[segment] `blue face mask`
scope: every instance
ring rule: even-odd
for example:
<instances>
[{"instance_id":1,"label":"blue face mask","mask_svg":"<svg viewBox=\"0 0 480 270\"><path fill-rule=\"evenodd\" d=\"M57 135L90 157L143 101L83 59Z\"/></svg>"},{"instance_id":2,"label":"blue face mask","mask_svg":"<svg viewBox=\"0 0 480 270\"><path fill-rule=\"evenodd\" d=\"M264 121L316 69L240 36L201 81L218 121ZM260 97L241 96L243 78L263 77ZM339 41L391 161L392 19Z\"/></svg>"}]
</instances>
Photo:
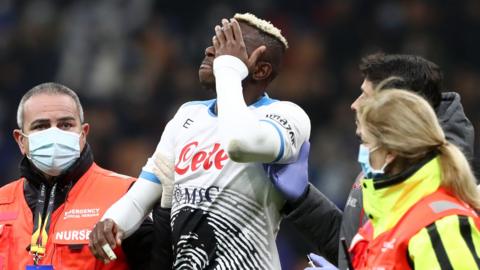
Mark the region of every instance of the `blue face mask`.
<instances>
[{"instance_id":1,"label":"blue face mask","mask_svg":"<svg viewBox=\"0 0 480 270\"><path fill-rule=\"evenodd\" d=\"M29 150L27 156L38 169L50 176L58 176L69 168L80 156L80 134L61 130L55 127L53 127L48 129L32 133L28 135L22 135L28 138L29 146Z\"/></svg>"},{"instance_id":2,"label":"blue face mask","mask_svg":"<svg viewBox=\"0 0 480 270\"><path fill-rule=\"evenodd\" d=\"M378 147L376 147L371 150L369 148L362 144L360 144L358 157L358 161L361 166L364 177L368 179L381 177L385 174L384 169L388 164L386 163L383 165L381 169L377 170L372 168L370 164L370 153L371 153L378 149Z\"/></svg>"}]
</instances>

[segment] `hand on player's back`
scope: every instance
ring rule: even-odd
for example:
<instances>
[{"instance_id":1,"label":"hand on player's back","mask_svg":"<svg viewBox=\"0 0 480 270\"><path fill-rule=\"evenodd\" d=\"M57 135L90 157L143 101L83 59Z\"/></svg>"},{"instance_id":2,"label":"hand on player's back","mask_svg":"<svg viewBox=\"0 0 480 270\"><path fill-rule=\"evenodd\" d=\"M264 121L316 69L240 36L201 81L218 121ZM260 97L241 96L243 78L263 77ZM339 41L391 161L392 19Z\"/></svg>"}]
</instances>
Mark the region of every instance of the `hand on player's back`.
<instances>
[{"instance_id":1,"label":"hand on player's back","mask_svg":"<svg viewBox=\"0 0 480 270\"><path fill-rule=\"evenodd\" d=\"M240 26L237 20L231 18L230 22L226 19L222 19L222 26L215 26L215 35L212 39L215 50L215 57L218 57L222 55L231 55L236 57L246 64L246 65L250 72L254 66L261 55L266 49L265 45L260 46L253 51L250 56L248 55Z\"/></svg>"},{"instance_id":2,"label":"hand on player's back","mask_svg":"<svg viewBox=\"0 0 480 270\"><path fill-rule=\"evenodd\" d=\"M304 195L308 187L308 161L310 146L310 141L305 141L301 147L297 161L289 164L264 164L264 169L275 187L282 193L285 198L291 202L295 202Z\"/></svg>"}]
</instances>

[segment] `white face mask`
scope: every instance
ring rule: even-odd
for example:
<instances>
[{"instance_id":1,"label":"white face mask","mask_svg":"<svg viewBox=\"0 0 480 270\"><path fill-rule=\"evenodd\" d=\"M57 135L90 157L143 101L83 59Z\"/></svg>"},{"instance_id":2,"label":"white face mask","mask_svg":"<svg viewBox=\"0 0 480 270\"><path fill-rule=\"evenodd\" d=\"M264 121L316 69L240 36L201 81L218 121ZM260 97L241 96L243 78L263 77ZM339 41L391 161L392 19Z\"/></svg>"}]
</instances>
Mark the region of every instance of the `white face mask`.
<instances>
[{"instance_id":1,"label":"white face mask","mask_svg":"<svg viewBox=\"0 0 480 270\"><path fill-rule=\"evenodd\" d=\"M51 176L58 176L69 168L80 156L80 134L61 130L55 127L53 127L48 129L32 133L28 135L22 135L28 138L29 144L29 151L26 155L36 167L43 172Z\"/></svg>"}]
</instances>

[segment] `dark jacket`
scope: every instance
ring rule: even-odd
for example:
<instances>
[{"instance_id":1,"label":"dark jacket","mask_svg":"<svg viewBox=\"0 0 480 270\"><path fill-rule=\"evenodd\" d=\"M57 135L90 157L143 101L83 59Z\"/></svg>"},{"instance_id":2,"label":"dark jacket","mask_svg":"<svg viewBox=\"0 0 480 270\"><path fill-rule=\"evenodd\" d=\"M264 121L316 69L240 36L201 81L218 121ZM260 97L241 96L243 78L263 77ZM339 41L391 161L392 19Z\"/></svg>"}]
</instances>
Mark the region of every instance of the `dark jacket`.
<instances>
[{"instance_id":1,"label":"dark jacket","mask_svg":"<svg viewBox=\"0 0 480 270\"><path fill-rule=\"evenodd\" d=\"M172 235L170 223L170 216L171 208L161 208L159 202L158 205L154 208L152 212L154 225L154 237L152 247L152 256L150 266L150 270L172 269L173 265L173 256Z\"/></svg>"},{"instance_id":2,"label":"dark jacket","mask_svg":"<svg viewBox=\"0 0 480 270\"><path fill-rule=\"evenodd\" d=\"M310 236L306 239L311 239L321 254L332 254L332 248L338 251L338 259L339 269L347 269L347 264L343 250L339 243L339 236L345 238L348 246L359 228L367 219L363 214L363 207L362 194L359 182L362 176L358 176L353 186L345 206L341 223L341 230L337 227L338 219L335 215L332 221L325 222L326 218L324 214L334 210L328 208L331 203L325 196L317 196L320 192L310 184L309 189L309 194L300 202L296 202L297 206L290 211L286 218L300 229L304 235ZM469 158L473 158L474 131L473 126L464 113L460 100L460 96L457 93L451 92L442 93L442 101L436 109L436 113L448 141L458 146L465 154ZM336 244L335 248L330 245L325 245L326 237L336 237L335 241L329 241ZM312 209L316 207L322 210L314 211L305 211L305 209ZM320 227L322 231L318 230Z\"/></svg>"},{"instance_id":3,"label":"dark jacket","mask_svg":"<svg viewBox=\"0 0 480 270\"><path fill-rule=\"evenodd\" d=\"M309 184L305 194L294 204L287 203L282 210L285 217L288 220L301 232L306 239L311 239L313 244L318 248L317 252L323 256L332 263L337 264L339 231L342 219L342 211L322 193L311 184Z\"/></svg>"},{"instance_id":4,"label":"dark jacket","mask_svg":"<svg viewBox=\"0 0 480 270\"><path fill-rule=\"evenodd\" d=\"M147 269L153 258L155 259L155 264L160 265L169 265L171 258L166 258L152 257L152 247L154 239L153 235L154 231L152 219L147 218L136 232L122 242L122 247L131 269ZM54 203L54 211L64 203L70 190L87 171L93 165L93 155L90 148L87 144L78 160L64 173L55 179L57 186ZM50 194L51 188L41 172L36 169L27 158L24 158L20 165L20 174L28 180L25 182L24 193L26 201L30 209L34 212L40 192L40 187L42 183L47 184L47 194ZM168 266L162 269L170 269Z\"/></svg>"},{"instance_id":5,"label":"dark jacket","mask_svg":"<svg viewBox=\"0 0 480 270\"><path fill-rule=\"evenodd\" d=\"M442 99L440 104L435 110L441 126L445 134L447 140L460 148L470 161L474 156L474 127L464 113L463 107L461 103L460 95L454 92L446 92L442 94Z\"/></svg>"}]
</instances>

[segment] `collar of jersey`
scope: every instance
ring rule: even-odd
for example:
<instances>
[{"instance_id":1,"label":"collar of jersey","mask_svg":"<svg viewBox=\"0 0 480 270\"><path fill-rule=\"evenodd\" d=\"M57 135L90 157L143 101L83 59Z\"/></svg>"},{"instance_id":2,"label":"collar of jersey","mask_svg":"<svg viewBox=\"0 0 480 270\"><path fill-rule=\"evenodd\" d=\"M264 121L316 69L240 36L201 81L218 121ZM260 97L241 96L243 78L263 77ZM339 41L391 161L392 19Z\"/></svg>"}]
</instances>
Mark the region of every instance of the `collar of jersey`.
<instances>
[{"instance_id":1,"label":"collar of jersey","mask_svg":"<svg viewBox=\"0 0 480 270\"><path fill-rule=\"evenodd\" d=\"M272 103L273 103L279 100L271 99L265 91L260 98L254 103L248 106L256 108L271 104ZM209 112L209 114L215 117L217 116L216 109L217 100L215 98L208 108Z\"/></svg>"}]
</instances>

